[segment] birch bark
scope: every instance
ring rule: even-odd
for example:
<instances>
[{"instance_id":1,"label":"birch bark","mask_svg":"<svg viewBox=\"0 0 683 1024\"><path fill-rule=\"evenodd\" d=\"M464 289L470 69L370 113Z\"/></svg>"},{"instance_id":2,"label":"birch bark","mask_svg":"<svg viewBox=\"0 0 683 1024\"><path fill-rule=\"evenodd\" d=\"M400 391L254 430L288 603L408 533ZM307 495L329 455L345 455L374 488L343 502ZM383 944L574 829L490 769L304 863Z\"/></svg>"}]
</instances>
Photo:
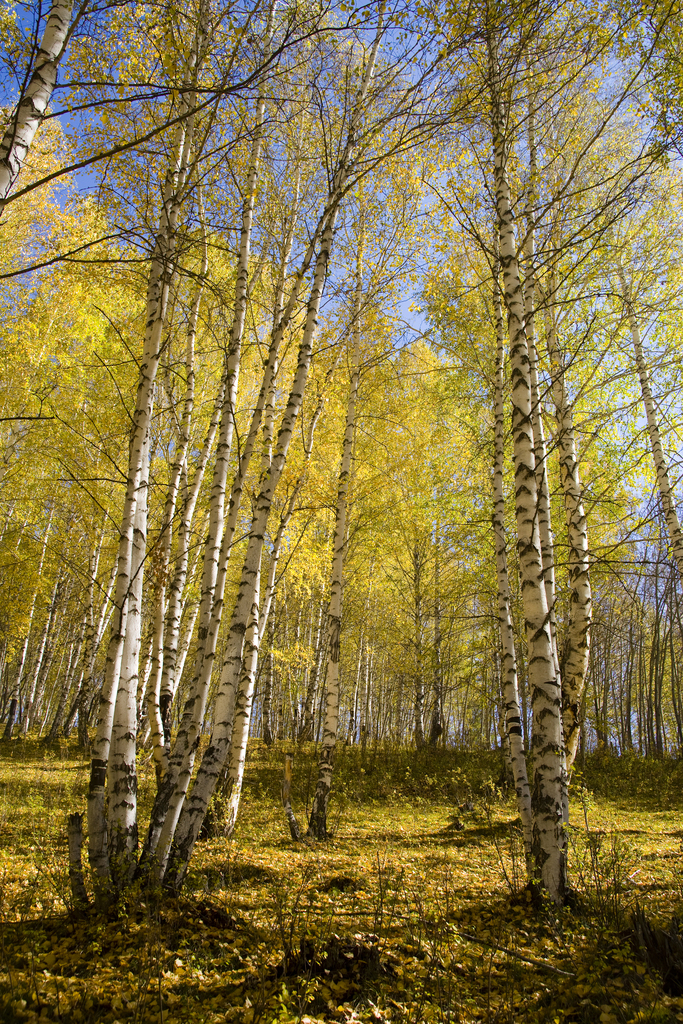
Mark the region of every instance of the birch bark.
<instances>
[{"instance_id":1,"label":"birch bark","mask_svg":"<svg viewBox=\"0 0 683 1024\"><path fill-rule=\"evenodd\" d=\"M90 746L88 731L88 713L93 686L96 657L107 625L113 613L113 606L110 601L116 577L116 564L112 569L100 611L99 621L95 627L94 618L94 577L91 577L91 582L89 602L91 611L86 636L84 658L84 673L77 700L78 716L78 744L81 749L87 751Z\"/></svg>"},{"instance_id":2,"label":"birch bark","mask_svg":"<svg viewBox=\"0 0 683 1024\"><path fill-rule=\"evenodd\" d=\"M505 522L504 469L504 362L505 328L499 280L499 268L496 264L493 277L494 307L497 348L496 353L493 494L494 503L493 524L496 558L498 619L501 645L501 675L505 730L518 807L522 824L524 846L528 873L531 873L532 829L531 795L528 780L520 711L517 665L510 598Z\"/></svg>"},{"instance_id":3,"label":"birch bark","mask_svg":"<svg viewBox=\"0 0 683 1024\"><path fill-rule=\"evenodd\" d=\"M153 753L158 777L162 777L167 765L167 753L165 740L164 717L161 706L161 692L164 667L164 628L166 620L166 596L173 532L173 525L182 473L186 462L190 440L195 390L195 347L197 323L203 290L203 283L208 267L208 250L204 236L202 263L188 323L185 360L186 374L186 385L175 457L171 471L158 543L154 559L155 581L153 600L154 616L151 669L146 690L146 709L152 737Z\"/></svg>"},{"instance_id":4,"label":"birch bark","mask_svg":"<svg viewBox=\"0 0 683 1024\"><path fill-rule=\"evenodd\" d=\"M338 484L330 586L330 598L327 626L328 648L325 691L325 714L317 782L310 814L307 835L320 840L327 839L327 812L331 787L339 721L339 671L344 557L346 544L348 494L354 446L357 398L360 372L359 357L360 314L361 310L363 261L363 222L361 213L361 228L356 269L356 283L351 328L353 340L352 371L347 406L345 430Z\"/></svg>"},{"instance_id":5,"label":"birch bark","mask_svg":"<svg viewBox=\"0 0 683 1024\"><path fill-rule=\"evenodd\" d=\"M563 818L563 808L566 785L561 717L561 686L557 671L546 591L543 582L543 564L538 519L538 495L534 447L532 390L528 347L525 329L524 299L519 267L507 170L506 110L502 94L495 39L489 39L489 67L491 95L496 205L500 228L500 262L502 267L510 349L512 417L515 475L515 492L518 551L527 639L529 652L528 669L533 715L532 747L534 756L532 852L536 877L557 904L563 902L566 885L566 841Z\"/></svg>"},{"instance_id":6,"label":"birch bark","mask_svg":"<svg viewBox=\"0 0 683 1024\"><path fill-rule=\"evenodd\" d=\"M122 889L131 877L134 855L137 844L137 785L136 746L140 652L142 629L142 606L147 530L147 496L148 490L150 437L148 433L143 446L143 470L136 501L131 566L131 582L127 598L126 629L111 732L110 754L107 770L108 808L108 844L111 875L116 887Z\"/></svg>"},{"instance_id":7,"label":"birch bark","mask_svg":"<svg viewBox=\"0 0 683 1024\"><path fill-rule=\"evenodd\" d=\"M29 685L22 717L21 728L22 735L26 736L30 726L30 722L33 715L35 699L41 687L41 676L45 664L48 641L56 610L58 597L62 578L58 575L54 585L40 639L31 681Z\"/></svg>"},{"instance_id":8,"label":"birch bark","mask_svg":"<svg viewBox=\"0 0 683 1024\"><path fill-rule=\"evenodd\" d=\"M536 285L535 254L535 209L537 198L537 150L535 124L536 117L535 98L532 84L530 82L528 92L527 135L529 154L529 178L526 211L526 272L524 283L525 330L528 344L534 445L534 455L538 501L538 520L543 570L543 575L556 668L559 675L559 660L557 648L555 560L547 463L547 450L543 420L538 372L539 360L535 319Z\"/></svg>"},{"instance_id":9,"label":"birch bark","mask_svg":"<svg viewBox=\"0 0 683 1024\"><path fill-rule=\"evenodd\" d=\"M214 726L210 743L203 757L192 792L184 803L174 836L175 856L166 873L165 880L177 888L181 884L210 799L223 766L231 740L236 691L242 664L243 647L248 617L252 610L266 527L274 494L284 468L291 439L301 406L312 355L312 345L326 273L339 197L335 195L329 211L318 255L294 379L280 429L274 457L257 499L236 603L229 629L224 662L214 712ZM335 184L335 193L339 190L345 174Z\"/></svg>"},{"instance_id":10,"label":"birch bark","mask_svg":"<svg viewBox=\"0 0 683 1024\"><path fill-rule=\"evenodd\" d=\"M566 391L563 356L560 350L555 319L554 302L556 289L552 287L550 295L546 297L546 340L551 365L552 379L551 391L556 415L558 430L556 439L568 534L569 551L568 568L570 594L566 641L566 655L563 660L562 683L562 717L567 769L571 768L577 752L581 729L581 706L589 664L592 600L587 523L583 502L583 490L576 448L573 410Z\"/></svg>"},{"instance_id":11,"label":"birch bark","mask_svg":"<svg viewBox=\"0 0 683 1024\"><path fill-rule=\"evenodd\" d=\"M55 87L58 67L68 41L73 5L72 0L53 0L27 87L20 100L0 143L0 219L13 185L20 173L36 133L41 123Z\"/></svg>"},{"instance_id":12,"label":"birch bark","mask_svg":"<svg viewBox=\"0 0 683 1024\"><path fill-rule=\"evenodd\" d=\"M22 681L26 662L31 629L46 550L52 522L52 510L51 510L44 536L37 573L37 583L33 593L24 642L20 655L9 704L8 717L3 737L6 741L11 739L16 720Z\"/></svg>"},{"instance_id":13,"label":"birch bark","mask_svg":"<svg viewBox=\"0 0 683 1024\"><path fill-rule=\"evenodd\" d=\"M101 891L97 897L101 899L108 886L109 864L107 849L107 828L104 811L105 786L113 720L125 638L129 596L133 578L132 566L135 516L139 494L144 488L145 456L154 400L154 388L172 275L174 271L177 225L189 162L193 131L192 117L178 121L171 157L162 192L163 200L151 263L147 292L146 326L129 450L128 473L120 534L114 602L115 611L107 654L104 683L100 695L98 723L92 753L88 805L89 861ZM197 34L191 59L194 65L201 40ZM181 101L188 111L191 99L188 93Z\"/></svg>"},{"instance_id":14,"label":"birch bark","mask_svg":"<svg viewBox=\"0 0 683 1024\"><path fill-rule=\"evenodd\" d=\"M617 260L617 274L619 279L623 303L627 313L648 427L648 431L655 467L657 483L674 560L677 566L680 577L683 581L683 534L671 484L668 465L664 455L658 419L650 382L650 376L642 345L639 322L633 301L632 291L621 262Z\"/></svg>"},{"instance_id":15,"label":"birch bark","mask_svg":"<svg viewBox=\"0 0 683 1024\"><path fill-rule=\"evenodd\" d=\"M307 469L313 447L314 435L326 401L324 388L312 417L304 449L304 464L282 516L273 544L266 586L262 605L259 613L257 586L245 644L246 649L238 688L234 714L234 724L230 745L230 752L223 792L226 800L223 834L228 837L232 835L237 818L240 801L253 703L254 688L260 647L274 604L277 581L277 569L284 539L306 477ZM262 462L262 477L269 471L271 459L270 447L266 442ZM268 427L264 424L264 435L267 441L269 436ZM332 375L331 369L328 375L328 383Z\"/></svg>"},{"instance_id":16,"label":"birch bark","mask_svg":"<svg viewBox=\"0 0 683 1024\"><path fill-rule=\"evenodd\" d=\"M162 873L192 771L214 659L218 628L221 622L224 579L230 548L225 542L225 500L234 428L242 342L248 298L249 271L254 208L261 156L266 101L261 92L257 100L254 131L241 218L240 240L231 329L219 431L209 504L209 525L204 551L199 612L198 640L191 691L184 708L180 728L172 751L166 760L165 772L155 799L143 855L143 864L156 855L158 870ZM267 35L270 39L273 8L271 7Z\"/></svg>"}]
</instances>

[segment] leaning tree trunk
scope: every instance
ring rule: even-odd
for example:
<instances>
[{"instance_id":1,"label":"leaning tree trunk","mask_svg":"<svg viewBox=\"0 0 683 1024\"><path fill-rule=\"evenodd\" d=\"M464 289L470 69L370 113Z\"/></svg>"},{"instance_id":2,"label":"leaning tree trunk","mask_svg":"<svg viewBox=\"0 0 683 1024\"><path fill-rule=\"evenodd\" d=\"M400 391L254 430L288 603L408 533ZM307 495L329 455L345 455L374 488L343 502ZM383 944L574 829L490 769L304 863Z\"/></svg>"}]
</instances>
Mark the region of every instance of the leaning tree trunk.
<instances>
[{"instance_id":1,"label":"leaning tree trunk","mask_svg":"<svg viewBox=\"0 0 683 1024\"><path fill-rule=\"evenodd\" d=\"M39 644L32 676L28 689L21 725L21 732L23 736L27 735L32 717L37 696L41 688L41 679L44 672L45 662L47 657L49 636L53 626L62 579L58 574L54 585Z\"/></svg>"},{"instance_id":2,"label":"leaning tree trunk","mask_svg":"<svg viewBox=\"0 0 683 1024\"><path fill-rule=\"evenodd\" d=\"M669 474L669 468L663 452L657 414L651 388L650 377L643 349L638 318L635 311L631 288L622 265L618 260L617 269L624 305L628 316L641 388L642 397L646 415L651 448L655 465L657 483L673 555L681 580L683 580L683 533L676 507Z\"/></svg>"},{"instance_id":3,"label":"leaning tree trunk","mask_svg":"<svg viewBox=\"0 0 683 1024\"><path fill-rule=\"evenodd\" d=\"M195 654L193 676L173 749L166 756L164 769L153 807L141 866L155 857L158 876L163 875L172 840L192 774L212 671L223 608L223 591L233 536L227 536L225 509L228 474L231 458L242 343L249 293L248 289L254 209L260 167L266 102L261 93L257 100L254 131L242 211L238 262L234 294L233 315L227 359L223 401L209 503L209 526L204 547L197 647ZM278 347L285 329L283 324L282 334L272 340L266 372L273 372ZM267 33L270 39L273 9L271 5ZM235 522L240 506L233 501L232 509ZM256 416L252 416L252 431ZM242 479L238 485L241 494Z\"/></svg>"},{"instance_id":4,"label":"leaning tree trunk","mask_svg":"<svg viewBox=\"0 0 683 1024\"><path fill-rule=\"evenodd\" d=\"M506 162L508 142L505 134L508 121L502 93L495 43L490 39L490 82L492 106L494 181L500 237L500 254L508 316L511 374L512 428L514 452L517 543L528 648L528 677L532 695L534 776L532 794L532 852L535 876L557 904L563 902L566 886L566 839L563 819L566 784L561 716L561 683L558 675L545 586L538 520L538 494L534 448L532 390L525 322L524 299L519 267Z\"/></svg>"},{"instance_id":5,"label":"leaning tree trunk","mask_svg":"<svg viewBox=\"0 0 683 1024\"><path fill-rule=\"evenodd\" d=\"M210 743L203 757L192 792L184 802L174 837L175 850L173 860L167 868L165 879L172 887L180 887L207 808L230 746L236 691L242 665L243 645L248 619L252 610L266 528L274 494L285 466L288 451L301 406L313 352L312 346L326 274L332 240L338 200L334 200L329 212L318 255L294 379L280 429L275 454L256 501L237 599L229 629L223 666L214 712L214 726ZM340 187L340 182L335 181L335 193Z\"/></svg>"},{"instance_id":6,"label":"leaning tree trunk","mask_svg":"<svg viewBox=\"0 0 683 1024\"><path fill-rule=\"evenodd\" d=\"M241 673L234 710L234 722L230 744L230 750L222 793L225 801L223 833L227 838L232 835L237 818L241 796L260 645L274 608L278 563L289 524L296 508L305 481L317 425L322 413L326 395L323 389L309 426L304 455L304 463L281 518L272 548L267 582L262 606L259 613L258 584L256 587L251 617L248 625ZM271 456L269 448L266 443L262 464L264 474L269 467ZM269 432L264 427L264 441L269 439Z\"/></svg>"},{"instance_id":7,"label":"leaning tree trunk","mask_svg":"<svg viewBox=\"0 0 683 1024\"><path fill-rule=\"evenodd\" d=\"M109 578L107 588L104 594L97 626L94 622L94 578L92 579L91 610L92 622L89 621L85 644L84 661L84 671L76 701L78 716L78 745L81 750L88 751L90 747L88 730L89 710L95 679L95 665L99 648L107 626L112 617L114 609L111 598L116 576L116 565L114 565Z\"/></svg>"},{"instance_id":8,"label":"leaning tree trunk","mask_svg":"<svg viewBox=\"0 0 683 1024\"><path fill-rule=\"evenodd\" d=\"M223 614L223 593L228 559L237 522L243 485L265 403L264 443L267 451L270 444L268 431L272 430L273 396L272 382L276 371L278 354L286 332L299 305L302 286L322 235L321 251L318 256L304 335L304 351L308 352L310 332L314 329L328 257L321 258L332 230L338 201L335 197L322 212L301 264L295 276L286 306L278 315L283 300L278 288L273 331L261 389L247 440L233 485L227 524L219 555L214 598L202 646L202 631L200 626L200 649L196 657L195 674L165 778L155 800L145 852L145 859L155 856L158 875L163 877L180 814L183 809L193 769L197 743L210 683L217 640ZM279 440L285 440L285 456L291 435L281 430ZM291 239L285 247L285 261L291 246ZM333 196L337 195L339 183L335 180ZM302 391L296 398L300 406ZM247 626L243 623L242 636Z\"/></svg>"},{"instance_id":9,"label":"leaning tree trunk","mask_svg":"<svg viewBox=\"0 0 683 1024\"><path fill-rule=\"evenodd\" d=\"M501 647L501 677L505 735L509 750L510 762L522 827L527 869L531 875L532 827L532 811L521 720L516 653L510 599L505 522L504 467L505 453L504 384L504 352L505 328L499 282L499 269L497 264L494 268L494 312L496 324L497 353L496 360L493 489L493 527L496 557L498 618Z\"/></svg>"},{"instance_id":10,"label":"leaning tree trunk","mask_svg":"<svg viewBox=\"0 0 683 1024\"><path fill-rule=\"evenodd\" d=\"M73 5L72 0L53 0L28 84L11 118L0 145L0 218L5 206L9 193L23 166L37 130L41 123L55 87L58 67L68 40Z\"/></svg>"}]
</instances>

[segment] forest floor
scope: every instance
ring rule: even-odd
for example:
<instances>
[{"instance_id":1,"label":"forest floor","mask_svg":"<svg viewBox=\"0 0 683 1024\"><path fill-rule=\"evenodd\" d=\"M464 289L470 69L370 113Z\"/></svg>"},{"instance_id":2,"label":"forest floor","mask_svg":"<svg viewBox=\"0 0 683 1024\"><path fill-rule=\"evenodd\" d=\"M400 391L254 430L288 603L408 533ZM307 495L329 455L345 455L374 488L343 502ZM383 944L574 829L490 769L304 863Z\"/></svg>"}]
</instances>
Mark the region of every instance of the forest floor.
<instances>
[{"instance_id":1,"label":"forest floor","mask_svg":"<svg viewBox=\"0 0 683 1024\"><path fill-rule=\"evenodd\" d=\"M285 745L267 749L257 741L250 746L242 807L234 837L204 839L198 845L182 897L155 899L133 890L108 917L74 912L69 901L65 813L84 808L88 763L73 745L46 746L24 741L0 744L0 1017L1 1021L125 1022L245 1022L455 1021L629 1024L683 1021L682 975L663 980L633 939L631 914L638 904L652 921L667 928L682 903L683 762L646 762L637 758L589 758L572 783L570 848L571 904L560 911L525 891L515 800L499 793L500 762L496 754L341 749L331 813L334 836L327 844L297 845L291 841L279 798ZM314 778L313 748L296 753L294 806L303 821ZM140 804L148 804L154 789L152 765L141 757Z\"/></svg>"}]
</instances>

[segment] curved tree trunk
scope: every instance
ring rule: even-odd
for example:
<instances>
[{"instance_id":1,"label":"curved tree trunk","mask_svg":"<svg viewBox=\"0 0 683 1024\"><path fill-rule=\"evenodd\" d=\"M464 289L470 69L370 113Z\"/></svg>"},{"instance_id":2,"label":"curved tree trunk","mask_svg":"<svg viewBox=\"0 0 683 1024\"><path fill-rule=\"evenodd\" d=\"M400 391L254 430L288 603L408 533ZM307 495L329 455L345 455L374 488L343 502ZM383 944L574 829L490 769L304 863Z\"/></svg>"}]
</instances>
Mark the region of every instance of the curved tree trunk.
<instances>
[{"instance_id":1,"label":"curved tree trunk","mask_svg":"<svg viewBox=\"0 0 683 1024\"><path fill-rule=\"evenodd\" d=\"M319 253L300 346L297 368L280 429L274 457L257 498L235 607L229 629L223 666L214 712L214 726L210 743L204 755L191 793L184 802L174 837L175 854L164 879L175 889L181 884L207 808L230 747L236 691L241 671L244 639L249 616L252 610L266 528L274 494L285 466L288 450L301 406L313 352L312 345L331 247L338 201L336 197L329 211ZM335 180L335 193L341 190L341 182Z\"/></svg>"}]
</instances>

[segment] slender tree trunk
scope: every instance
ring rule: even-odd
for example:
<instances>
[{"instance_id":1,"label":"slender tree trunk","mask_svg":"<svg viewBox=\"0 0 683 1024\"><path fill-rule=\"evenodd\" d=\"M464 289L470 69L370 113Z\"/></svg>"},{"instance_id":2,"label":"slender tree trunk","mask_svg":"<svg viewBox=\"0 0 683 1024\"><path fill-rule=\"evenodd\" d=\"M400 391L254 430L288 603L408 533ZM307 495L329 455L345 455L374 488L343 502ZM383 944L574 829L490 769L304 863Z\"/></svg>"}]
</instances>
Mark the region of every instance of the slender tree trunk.
<instances>
[{"instance_id":1,"label":"slender tree trunk","mask_svg":"<svg viewBox=\"0 0 683 1024\"><path fill-rule=\"evenodd\" d=\"M650 377L642 345L639 322L635 310L631 289L621 262L617 261L617 271L624 305L628 317L641 388L641 392L646 415L651 448L655 465L657 482L673 556L677 566L680 577L683 581L683 535L670 480L669 469L662 447L658 418L650 384Z\"/></svg>"},{"instance_id":2,"label":"slender tree trunk","mask_svg":"<svg viewBox=\"0 0 683 1024\"><path fill-rule=\"evenodd\" d=\"M318 777L308 824L308 835L319 840L328 838L327 815L339 721L339 672L344 558L346 545L348 495L352 464L355 432L357 398L360 372L359 357L359 342L362 289L364 224L361 211L361 226L357 258L355 295L351 326L353 342L353 366L348 397L345 430L338 484L330 586L330 599L327 624L328 651L325 684L325 714L318 770Z\"/></svg>"},{"instance_id":3,"label":"slender tree trunk","mask_svg":"<svg viewBox=\"0 0 683 1024\"><path fill-rule=\"evenodd\" d=\"M291 439L301 406L312 355L312 345L330 252L337 206L335 201L330 210L319 253L299 353L297 368L279 433L275 454L267 475L262 481L260 493L257 497L237 599L229 629L226 650L214 712L214 726L210 743L203 757L192 792L184 803L174 837L176 853L165 877L177 889L182 881L209 802L230 746L236 691L242 664L243 646L247 622L252 609L266 527L274 494L284 468ZM335 181L335 194L340 185Z\"/></svg>"},{"instance_id":4,"label":"slender tree trunk","mask_svg":"<svg viewBox=\"0 0 683 1024\"><path fill-rule=\"evenodd\" d=\"M0 144L0 218L11 189L21 171L37 130L41 123L55 87L58 67L68 40L73 5L72 0L53 0L45 25L41 41L27 86L14 112Z\"/></svg>"},{"instance_id":5,"label":"slender tree trunk","mask_svg":"<svg viewBox=\"0 0 683 1024\"><path fill-rule=\"evenodd\" d=\"M562 716L567 768L571 768L577 752L581 727L580 710L589 664L592 609L587 521L583 503L583 491L576 448L573 411L566 392L563 361L558 342L553 304L557 289L553 288L546 300L546 337L552 372L552 393L558 427L557 444L567 526L569 549L568 568L570 595L566 640L566 653L562 667Z\"/></svg>"},{"instance_id":6,"label":"slender tree trunk","mask_svg":"<svg viewBox=\"0 0 683 1024\"><path fill-rule=\"evenodd\" d=\"M424 564L423 554L416 539L412 554L413 560L413 573L414 595L413 616L415 664L414 685L414 738L417 751L425 746L424 729L424 716L425 694L423 654L422 579Z\"/></svg>"},{"instance_id":7,"label":"slender tree trunk","mask_svg":"<svg viewBox=\"0 0 683 1024\"><path fill-rule=\"evenodd\" d=\"M310 669L307 689L305 696L303 712L303 720L299 735L299 742L309 742L313 739L314 723L314 712L320 669L321 649L323 641L323 611L324 601L322 591L319 602L318 619L316 631L316 636L313 653L313 662Z\"/></svg>"},{"instance_id":8,"label":"slender tree trunk","mask_svg":"<svg viewBox=\"0 0 683 1024\"><path fill-rule=\"evenodd\" d=\"M210 498L209 527L204 550L197 648L190 694L185 704L178 734L154 803L143 858L144 862L154 856L157 860L156 870L163 875L174 833L192 774L213 666L218 632L222 620L224 583L232 540L225 528L225 499L233 436L242 344L248 297L249 270L255 197L262 149L265 99L262 93L257 100L255 125L243 206L232 324L226 371L225 395L221 416ZM295 305L290 300L286 322L273 335L266 372L272 375L279 345ZM235 524L239 508L238 496L234 493L231 508ZM238 470L233 486L241 494L243 479ZM252 431L258 427L263 406L252 418ZM271 8L267 33L270 38L272 12Z\"/></svg>"},{"instance_id":9,"label":"slender tree trunk","mask_svg":"<svg viewBox=\"0 0 683 1024\"><path fill-rule=\"evenodd\" d=\"M49 661L48 650L48 641L53 624L62 581L59 574L55 581L39 644L31 682L28 689L21 725L22 735L27 735L34 712L34 705L41 697L45 665Z\"/></svg>"},{"instance_id":10,"label":"slender tree trunk","mask_svg":"<svg viewBox=\"0 0 683 1024\"><path fill-rule=\"evenodd\" d=\"M114 607L110 600L116 577L116 564L112 570L103 599L97 626L94 621L94 595L95 577L91 575L90 595L89 599L90 615L86 636L84 658L84 672L77 700L78 720L78 746L85 751L89 751L90 745L88 732L89 708L94 686L95 665L99 648L107 626L113 614Z\"/></svg>"},{"instance_id":11,"label":"slender tree trunk","mask_svg":"<svg viewBox=\"0 0 683 1024\"><path fill-rule=\"evenodd\" d=\"M504 469L505 451L504 447L505 431L503 394L504 390L504 353L505 329L497 265L494 270L494 306L497 346L495 389L495 424L493 482L493 527L496 555L498 616L501 650L501 682L504 729L522 827L527 869L531 874L532 836L533 826L530 788L528 780L519 701L517 665L510 601L505 523Z\"/></svg>"},{"instance_id":12,"label":"slender tree trunk","mask_svg":"<svg viewBox=\"0 0 683 1024\"><path fill-rule=\"evenodd\" d=\"M52 511L51 509L43 540L41 554L37 571L37 582L34 590L29 612L24 643L19 656L19 660L10 697L8 716L3 738L10 741L16 721L22 682L26 661L33 618L42 572L52 520Z\"/></svg>"},{"instance_id":13,"label":"slender tree trunk","mask_svg":"<svg viewBox=\"0 0 683 1024\"><path fill-rule=\"evenodd\" d=\"M134 523L138 499L145 495L145 462L154 398L154 388L171 282L174 271L177 225L189 161L193 132L192 117L179 120L172 154L163 188L163 202L151 263L147 292L146 326L129 450L128 471L119 543L113 619L107 654L104 683L100 694L98 723L92 751L88 804L89 861L99 888L98 899L102 901L108 888L109 866L105 812L105 788L113 722L125 640L129 597L133 584ZM190 63L195 63L201 40L196 35ZM192 101L189 93L180 100L187 111Z\"/></svg>"},{"instance_id":14,"label":"slender tree trunk","mask_svg":"<svg viewBox=\"0 0 683 1024\"><path fill-rule=\"evenodd\" d=\"M559 676L559 659L557 647L556 616L556 596L554 542L551 517L546 444L538 373L539 361L536 333L535 316L536 286L535 259L535 207L537 199L537 150L535 134L535 98L530 84L528 98L527 137L529 153L529 180L526 216L526 274L524 282L524 325L528 348L529 374L531 389L532 419L537 496L538 506L537 515L543 567L543 580L545 588L551 634L557 671Z\"/></svg>"},{"instance_id":15,"label":"slender tree trunk","mask_svg":"<svg viewBox=\"0 0 683 1024\"><path fill-rule=\"evenodd\" d=\"M130 878L134 864L133 859L137 845L137 788L136 743L138 716L138 697L142 624L142 607L147 528L147 497L149 474L149 437L148 433L143 455L143 471L136 503L131 570L131 584L127 600L126 629L112 726L110 754L107 773L108 801L108 843L111 875L117 888L123 888Z\"/></svg>"},{"instance_id":16,"label":"slender tree trunk","mask_svg":"<svg viewBox=\"0 0 683 1024\"><path fill-rule=\"evenodd\" d=\"M78 639L72 643L70 654L61 693L49 732L45 738L45 742L50 743L55 742L61 728L74 676L81 657L87 620L87 609L82 622Z\"/></svg>"},{"instance_id":17,"label":"slender tree trunk","mask_svg":"<svg viewBox=\"0 0 683 1024\"><path fill-rule=\"evenodd\" d=\"M159 539L155 552L155 583L153 597L154 615L151 670L146 690L146 709L152 737L153 751L158 777L163 776L167 766L167 754L164 723L164 710L168 714L169 707L161 708L161 692L164 667L164 628L166 620L166 592L173 533L173 525L182 473L186 462L190 441L195 389L195 345L197 324L203 289L203 283L208 267L208 250L204 239L202 263L190 315L186 339L186 385L174 462L171 469Z\"/></svg>"},{"instance_id":18,"label":"slender tree trunk","mask_svg":"<svg viewBox=\"0 0 683 1024\"><path fill-rule=\"evenodd\" d=\"M561 685L557 670L543 570L543 563L538 521L538 495L534 447L532 389L527 341L524 322L524 300L520 276L507 171L506 113L502 96L497 55L494 42L490 40L490 82L492 103L495 191L500 230L500 254L508 316L508 331L510 347L512 415L518 554L529 657L528 662L529 682L532 695L534 776L532 792L532 849L535 875L556 903L563 902L566 886L566 841L563 818L566 786L561 715Z\"/></svg>"}]
</instances>

